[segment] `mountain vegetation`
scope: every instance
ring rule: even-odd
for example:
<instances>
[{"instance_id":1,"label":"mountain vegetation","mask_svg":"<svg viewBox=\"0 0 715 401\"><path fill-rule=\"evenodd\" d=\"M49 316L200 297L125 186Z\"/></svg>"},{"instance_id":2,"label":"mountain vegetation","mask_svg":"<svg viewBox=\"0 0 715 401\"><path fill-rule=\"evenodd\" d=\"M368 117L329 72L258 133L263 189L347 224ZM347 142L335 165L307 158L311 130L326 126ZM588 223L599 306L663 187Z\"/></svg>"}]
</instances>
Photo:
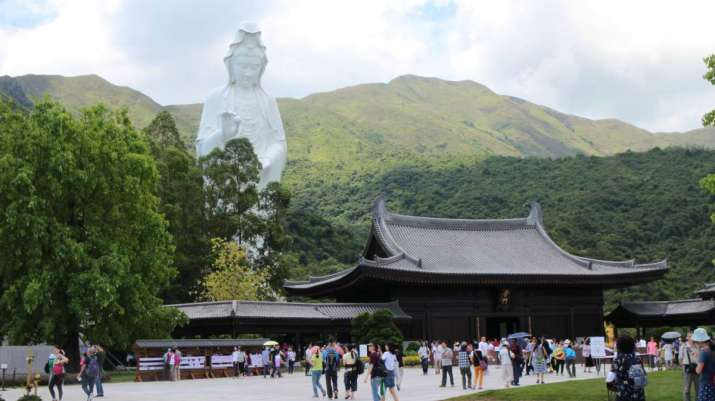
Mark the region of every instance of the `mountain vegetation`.
<instances>
[{"instance_id":1,"label":"mountain vegetation","mask_svg":"<svg viewBox=\"0 0 715 401\"><path fill-rule=\"evenodd\" d=\"M297 99L278 99L289 142L289 163L283 179L291 195L275 193L279 199L291 199L283 222L275 222L272 233L281 236L282 251L274 254L271 262L289 270L272 273L272 277L300 278L330 273L356 263L368 234L371 205L379 194L386 194L390 208L399 213L441 217L496 218L525 216L524 203L535 198L543 204L547 228L558 244L574 254L607 259L635 259L645 262L668 257L671 271L665 280L609 293L607 309L620 299L669 299L687 297L704 282L715 278L711 262L715 255L714 228L708 217L715 212L715 197L700 186L701 179L715 171L715 144L715 128L705 128L685 133L653 133L617 120L591 120L566 114L516 98L499 95L472 80L458 82L404 75L386 84L365 84ZM0 92L28 109L44 94L62 98L72 112L98 100L114 105L125 105L136 126L145 127L157 113L168 112L174 117L181 142L189 148L180 160L193 153L193 140L201 110L201 104L162 106L130 88L118 88L95 76L70 78L30 76L0 79ZM76 91L87 99L64 95L63 80L96 82ZM180 199L168 200L164 208L169 212ZM183 231L189 224L173 226L165 210L171 226ZM156 130L145 131L151 138Z\"/></svg>"}]
</instances>

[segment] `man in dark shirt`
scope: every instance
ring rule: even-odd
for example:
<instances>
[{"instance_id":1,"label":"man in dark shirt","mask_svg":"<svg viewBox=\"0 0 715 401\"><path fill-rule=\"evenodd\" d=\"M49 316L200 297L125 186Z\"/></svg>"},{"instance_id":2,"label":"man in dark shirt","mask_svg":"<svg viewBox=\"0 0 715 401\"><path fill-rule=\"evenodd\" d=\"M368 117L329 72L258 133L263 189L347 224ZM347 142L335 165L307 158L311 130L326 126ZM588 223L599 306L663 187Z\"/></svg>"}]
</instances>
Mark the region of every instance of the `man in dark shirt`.
<instances>
[{"instance_id":1,"label":"man in dark shirt","mask_svg":"<svg viewBox=\"0 0 715 401\"><path fill-rule=\"evenodd\" d=\"M514 357L512 358L513 378L514 378L512 384L515 386L519 386L519 378L520 378L523 366L523 356L521 347L516 339L511 340L510 350Z\"/></svg>"}]
</instances>

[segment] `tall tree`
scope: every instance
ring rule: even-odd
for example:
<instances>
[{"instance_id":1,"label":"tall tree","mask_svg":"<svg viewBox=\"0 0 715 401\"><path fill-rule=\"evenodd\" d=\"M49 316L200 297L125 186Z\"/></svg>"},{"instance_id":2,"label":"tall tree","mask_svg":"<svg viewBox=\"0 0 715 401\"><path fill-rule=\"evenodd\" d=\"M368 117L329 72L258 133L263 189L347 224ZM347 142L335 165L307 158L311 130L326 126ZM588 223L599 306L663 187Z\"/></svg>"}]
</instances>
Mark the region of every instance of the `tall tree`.
<instances>
[{"instance_id":1,"label":"tall tree","mask_svg":"<svg viewBox=\"0 0 715 401\"><path fill-rule=\"evenodd\" d=\"M217 238L212 240L212 254L213 260L210 273L203 277L201 299L207 301L238 300L258 300L270 298L271 291L268 285L268 273L264 271L254 271L246 258L246 252L235 242Z\"/></svg>"},{"instance_id":2,"label":"tall tree","mask_svg":"<svg viewBox=\"0 0 715 401\"><path fill-rule=\"evenodd\" d=\"M199 160L205 179L204 191L209 223L210 236L228 239L234 238L240 245L253 246L260 232L260 219L255 210L259 197L257 186L259 180L260 164L249 140L245 138L238 138L227 142L223 150L217 148Z\"/></svg>"},{"instance_id":3,"label":"tall tree","mask_svg":"<svg viewBox=\"0 0 715 401\"><path fill-rule=\"evenodd\" d=\"M715 85L715 53L705 58L704 61L706 65L707 70L703 77L713 85ZM703 126L715 126L715 110L713 110L703 116L702 120Z\"/></svg>"},{"instance_id":4,"label":"tall tree","mask_svg":"<svg viewBox=\"0 0 715 401\"><path fill-rule=\"evenodd\" d=\"M705 79L715 86L715 53L705 58L704 60L707 70L704 76ZM701 181L701 186L715 195L715 174L710 174ZM702 122L704 126L715 126L715 110L713 110L703 116ZM711 219L715 224L715 212L711 215ZM715 258L713 262L715 265Z\"/></svg>"},{"instance_id":5,"label":"tall tree","mask_svg":"<svg viewBox=\"0 0 715 401\"><path fill-rule=\"evenodd\" d=\"M137 337L166 336L186 317L174 310L161 308L162 302L158 295L176 273L172 265L173 246L166 222L159 211L159 201L154 192L158 178L156 168L143 135L133 129L125 112L110 112L102 105L86 109L78 120L57 103L45 100L28 113L19 112L7 103L0 104L0 295L0 331L16 343L39 342L57 343L64 346L75 365L78 360L78 339L80 335L89 341L119 347L128 347Z\"/></svg>"},{"instance_id":6,"label":"tall tree","mask_svg":"<svg viewBox=\"0 0 715 401\"><path fill-rule=\"evenodd\" d=\"M199 289L198 285L201 277L201 267L208 264L209 242L206 230L205 207L203 197L203 177L195 159L188 151L180 136L174 119L169 112L163 111L143 130L150 142L150 149L155 161L159 174L157 185L157 191L160 201L159 209L164 215L169 224L169 231L173 236L175 244L174 263L179 274L162 296L167 303L191 301Z\"/></svg>"},{"instance_id":7,"label":"tall tree","mask_svg":"<svg viewBox=\"0 0 715 401\"><path fill-rule=\"evenodd\" d=\"M287 217L291 196L289 190L278 182L271 182L259 195L258 209L261 220L261 239L258 261L259 265L270 272L271 286L276 290L281 288L283 281L288 277L289 267L295 266L294 260L285 256L281 251L285 250L292 240L287 232Z\"/></svg>"}]
</instances>

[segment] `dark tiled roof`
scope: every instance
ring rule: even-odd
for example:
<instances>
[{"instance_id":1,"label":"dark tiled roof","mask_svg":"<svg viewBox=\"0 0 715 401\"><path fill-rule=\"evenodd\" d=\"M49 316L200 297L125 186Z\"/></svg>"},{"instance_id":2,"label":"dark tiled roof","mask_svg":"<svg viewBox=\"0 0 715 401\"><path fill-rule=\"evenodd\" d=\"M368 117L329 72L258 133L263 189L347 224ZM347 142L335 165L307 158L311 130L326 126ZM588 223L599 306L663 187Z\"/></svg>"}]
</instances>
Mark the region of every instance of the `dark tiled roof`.
<instances>
[{"instance_id":1,"label":"dark tiled roof","mask_svg":"<svg viewBox=\"0 0 715 401\"><path fill-rule=\"evenodd\" d=\"M286 302L236 301L222 301L220 302L210 302L168 305L166 307L174 307L182 311L192 320L221 318L254 319L299 319L332 320L351 319L363 312L373 312L380 309L389 309L397 319L408 319L412 318L402 310L397 302L381 303L308 303Z\"/></svg>"},{"instance_id":2,"label":"dark tiled roof","mask_svg":"<svg viewBox=\"0 0 715 401\"><path fill-rule=\"evenodd\" d=\"M647 317L662 317L680 315L685 315L706 313L715 310L715 300L688 299L686 300L664 301L636 302L622 302L619 307L625 310L625 311L635 315Z\"/></svg>"},{"instance_id":3,"label":"dark tiled roof","mask_svg":"<svg viewBox=\"0 0 715 401\"><path fill-rule=\"evenodd\" d=\"M284 286L288 290L304 290L339 282L363 273L373 276L402 275L407 281L407 274L434 278L450 276L492 278L496 281L518 276L545 282L549 280L584 280L617 282L621 278L624 282L632 282L636 276L655 278L660 278L668 270L666 260L649 264L637 264L634 260L618 261L604 261L573 255L560 248L548 235L543 225L541 206L535 202L529 203L530 213L526 218L481 220L433 218L401 215L388 212L383 199L379 199L374 207L372 236L388 256L384 258L374 255L366 254L356 267L323 277L313 277L303 282L287 281Z\"/></svg>"},{"instance_id":4,"label":"dark tiled roof","mask_svg":"<svg viewBox=\"0 0 715 401\"><path fill-rule=\"evenodd\" d=\"M704 299L714 298L715 296L715 283L708 283L702 288L694 293Z\"/></svg>"},{"instance_id":5,"label":"dark tiled roof","mask_svg":"<svg viewBox=\"0 0 715 401\"><path fill-rule=\"evenodd\" d=\"M246 347L261 346L270 339L140 339L135 342L135 345L140 348L168 348L211 347L223 347L246 346Z\"/></svg>"}]
</instances>

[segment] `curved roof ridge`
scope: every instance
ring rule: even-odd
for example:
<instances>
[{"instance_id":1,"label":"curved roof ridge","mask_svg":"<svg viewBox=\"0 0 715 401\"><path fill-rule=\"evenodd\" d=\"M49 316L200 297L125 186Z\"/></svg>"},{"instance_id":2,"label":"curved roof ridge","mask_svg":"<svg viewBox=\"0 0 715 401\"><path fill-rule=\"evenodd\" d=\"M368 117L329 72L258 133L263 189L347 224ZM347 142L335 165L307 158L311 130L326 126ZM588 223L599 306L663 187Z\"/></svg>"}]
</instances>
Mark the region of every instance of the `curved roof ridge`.
<instances>
[{"instance_id":1,"label":"curved roof ridge","mask_svg":"<svg viewBox=\"0 0 715 401\"><path fill-rule=\"evenodd\" d=\"M591 262L597 264L610 266L617 267L632 267L636 265L635 259L631 259L619 261L609 260L604 260L592 258L573 255L574 256L584 260L587 262Z\"/></svg>"},{"instance_id":2,"label":"curved roof ridge","mask_svg":"<svg viewBox=\"0 0 715 401\"><path fill-rule=\"evenodd\" d=\"M551 246L555 249L563 256L571 260L577 264L588 269L592 269L592 262L583 259L566 251L557 244L548 234L542 224L538 223L536 225L537 231L544 240Z\"/></svg>"},{"instance_id":3,"label":"curved roof ridge","mask_svg":"<svg viewBox=\"0 0 715 401\"><path fill-rule=\"evenodd\" d=\"M385 250L392 254L389 256L399 256L401 253L406 258L417 265L421 266L421 259L407 253L397 242L392 235L386 224L386 216L391 215L386 209L386 205L384 196L380 195L376 201L374 206L373 225L375 229L376 237L384 247Z\"/></svg>"},{"instance_id":4,"label":"curved roof ridge","mask_svg":"<svg viewBox=\"0 0 715 401\"><path fill-rule=\"evenodd\" d=\"M620 304L624 306L638 304L668 304L681 303L698 302L715 301L715 300L704 300L700 298L694 298L690 299L667 300L661 301L621 301Z\"/></svg>"},{"instance_id":5,"label":"curved roof ridge","mask_svg":"<svg viewBox=\"0 0 715 401\"><path fill-rule=\"evenodd\" d=\"M343 275L348 274L356 269L360 264L341 270L337 272L321 276L311 276L306 280L284 280L285 285L290 285L307 284L327 280L333 278L339 277Z\"/></svg>"}]
</instances>

